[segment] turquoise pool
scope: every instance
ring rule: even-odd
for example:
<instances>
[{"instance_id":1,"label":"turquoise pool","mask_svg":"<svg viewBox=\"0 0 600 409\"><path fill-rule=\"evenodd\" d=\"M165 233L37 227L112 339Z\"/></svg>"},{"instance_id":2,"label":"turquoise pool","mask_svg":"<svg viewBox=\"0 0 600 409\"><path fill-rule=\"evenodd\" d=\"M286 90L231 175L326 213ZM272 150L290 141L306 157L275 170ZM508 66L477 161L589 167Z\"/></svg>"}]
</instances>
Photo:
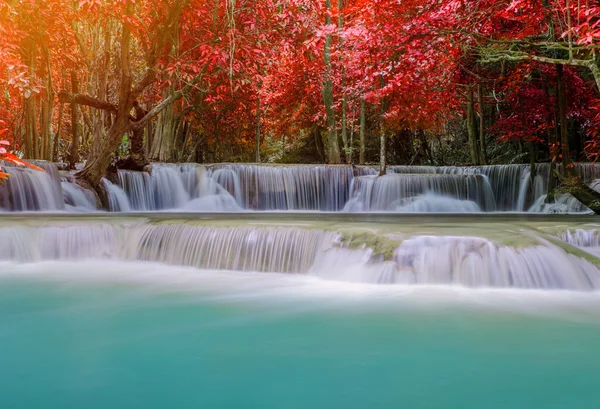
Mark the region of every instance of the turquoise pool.
<instances>
[{"instance_id":1,"label":"turquoise pool","mask_svg":"<svg viewBox=\"0 0 600 409\"><path fill-rule=\"evenodd\" d=\"M289 409L442 408L465 409L598 408L600 400L597 373L600 366L600 295L566 292L469 290L456 288L376 286L322 281L316 278L259 273L212 272L148 264L93 261L70 263L8 264L0 265L0 408L90 409L121 408L230 408Z\"/></svg>"}]
</instances>

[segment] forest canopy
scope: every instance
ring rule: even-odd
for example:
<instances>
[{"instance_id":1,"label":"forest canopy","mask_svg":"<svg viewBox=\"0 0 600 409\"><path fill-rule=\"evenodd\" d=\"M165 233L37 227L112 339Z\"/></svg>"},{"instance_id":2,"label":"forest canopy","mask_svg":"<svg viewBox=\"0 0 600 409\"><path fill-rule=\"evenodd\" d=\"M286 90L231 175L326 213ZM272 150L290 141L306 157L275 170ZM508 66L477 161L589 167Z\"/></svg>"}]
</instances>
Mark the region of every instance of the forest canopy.
<instances>
[{"instance_id":1,"label":"forest canopy","mask_svg":"<svg viewBox=\"0 0 600 409\"><path fill-rule=\"evenodd\" d=\"M82 181L96 187L108 168L117 162L131 169L148 170L151 162L216 162L375 163L416 164L486 164L520 162L595 160L600 151L600 4L589 0L402 0L6 0L0 3L0 119L6 124L2 139L8 140L19 157L86 165L76 176Z\"/></svg>"}]
</instances>

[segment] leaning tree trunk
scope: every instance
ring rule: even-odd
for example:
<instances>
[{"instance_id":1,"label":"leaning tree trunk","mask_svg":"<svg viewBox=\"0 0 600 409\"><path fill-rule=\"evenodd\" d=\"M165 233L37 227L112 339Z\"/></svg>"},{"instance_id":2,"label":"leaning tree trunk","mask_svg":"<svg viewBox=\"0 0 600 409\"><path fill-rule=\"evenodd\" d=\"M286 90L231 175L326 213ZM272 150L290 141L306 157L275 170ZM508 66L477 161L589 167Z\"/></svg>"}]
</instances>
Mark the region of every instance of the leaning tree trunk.
<instances>
[{"instance_id":1,"label":"leaning tree trunk","mask_svg":"<svg viewBox=\"0 0 600 409\"><path fill-rule=\"evenodd\" d=\"M124 135L130 130L129 115L117 114L115 121L110 129L106 138L106 142L100 146L97 154L90 158L86 164L85 168L77 173L77 181L86 187L91 188L98 193L103 208L109 209L108 196L104 186L101 182L105 173L112 161L115 147L119 145Z\"/></svg>"},{"instance_id":2,"label":"leaning tree trunk","mask_svg":"<svg viewBox=\"0 0 600 409\"><path fill-rule=\"evenodd\" d=\"M555 171L555 175L561 184L561 190L570 194L580 202L591 210L597 215L600 215L600 193L588 186L578 177L564 177L557 171Z\"/></svg>"}]
</instances>

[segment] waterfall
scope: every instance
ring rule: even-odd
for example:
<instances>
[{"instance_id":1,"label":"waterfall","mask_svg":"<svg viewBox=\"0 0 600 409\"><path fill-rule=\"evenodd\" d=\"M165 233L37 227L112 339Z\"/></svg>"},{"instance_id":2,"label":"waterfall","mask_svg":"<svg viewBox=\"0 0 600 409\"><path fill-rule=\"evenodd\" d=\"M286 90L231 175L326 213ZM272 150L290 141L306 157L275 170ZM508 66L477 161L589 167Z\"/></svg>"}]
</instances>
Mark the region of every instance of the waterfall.
<instances>
[{"instance_id":1,"label":"waterfall","mask_svg":"<svg viewBox=\"0 0 600 409\"><path fill-rule=\"evenodd\" d=\"M350 183L353 177L353 172L351 166L329 166L313 165L273 166L229 164L225 165L215 165L211 170L211 176L225 183L228 190L244 208L255 210L305 210L338 211L343 208L349 197L349 191ZM227 169L230 173L222 172Z\"/></svg>"},{"instance_id":2,"label":"waterfall","mask_svg":"<svg viewBox=\"0 0 600 409\"><path fill-rule=\"evenodd\" d=\"M128 198L126 194L120 186L114 184L106 179L102 179L103 182L106 188L108 197L109 205L109 211L114 212L127 212L131 211L131 206Z\"/></svg>"},{"instance_id":3,"label":"waterfall","mask_svg":"<svg viewBox=\"0 0 600 409\"><path fill-rule=\"evenodd\" d=\"M580 248L587 252L600 257L600 236L597 228L589 229L585 229L579 228L574 231L568 230L559 234L558 238L569 244Z\"/></svg>"},{"instance_id":4,"label":"waterfall","mask_svg":"<svg viewBox=\"0 0 600 409\"><path fill-rule=\"evenodd\" d=\"M243 206L245 201L242 192L241 184L239 176L230 168L221 168L213 171L211 179L213 180L227 191L235 198L236 202L239 206Z\"/></svg>"},{"instance_id":5,"label":"waterfall","mask_svg":"<svg viewBox=\"0 0 600 409\"><path fill-rule=\"evenodd\" d=\"M203 167L193 164L170 165L162 164L155 164L151 173L118 170L119 182L118 190L114 186L108 185L110 191L109 196L114 196L111 200L111 211L152 211L167 210L198 211L237 211L241 210L235 200L225 189L209 176ZM124 193L127 205L122 197Z\"/></svg>"},{"instance_id":6,"label":"waterfall","mask_svg":"<svg viewBox=\"0 0 600 409\"><path fill-rule=\"evenodd\" d=\"M145 172L138 172L118 170L119 184L128 196L132 210L149 211L168 209L174 209L182 206L191 199L184 186L182 174L171 167L167 166L155 165L153 167L152 174Z\"/></svg>"},{"instance_id":7,"label":"waterfall","mask_svg":"<svg viewBox=\"0 0 600 409\"><path fill-rule=\"evenodd\" d=\"M61 185L66 205L75 210L88 211L96 211L96 197L94 193L74 183L73 184L65 180L61 182Z\"/></svg>"},{"instance_id":8,"label":"waterfall","mask_svg":"<svg viewBox=\"0 0 600 409\"><path fill-rule=\"evenodd\" d=\"M518 194L515 210L520 211L525 211L526 201L528 193L531 188L531 174L530 170L526 170L523 175Z\"/></svg>"},{"instance_id":9,"label":"waterfall","mask_svg":"<svg viewBox=\"0 0 600 409\"><path fill-rule=\"evenodd\" d=\"M600 237L597 229L585 230L587 229L576 229L574 232L570 230L559 234L558 237L562 240L570 244L574 245L578 247L587 248L593 247L600 248Z\"/></svg>"},{"instance_id":10,"label":"waterfall","mask_svg":"<svg viewBox=\"0 0 600 409\"><path fill-rule=\"evenodd\" d=\"M330 246L337 235L320 230L283 227L267 227L263 228L172 225L165 224L145 227L141 232L137 254L138 259L205 268L245 271L300 273L306 272L312 264L316 253L326 245Z\"/></svg>"},{"instance_id":11,"label":"waterfall","mask_svg":"<svg viewBox=\"0 0 600 409\"><path fill-rule=\"evenodd\" d=\"M171 210L197 212L207 212L253 210L260 211L335 211L450 212L455 213L501 211L560 213L580 213L590 211L570 195L557 195L554 203L546 204L545 200L550 178L550 164L535 165L535 178L531 177L531 165L496 165L471 167L389 166L387 175L377 178L378 170L371 166L283 165L222 164L205 166L194 164L153 164L153 174L119 170L117 186L106 182L111 211L154 211ZM70 183L62 183L56 165L45 162L35 162L46 172L41 172L26 168L6 167L11 177L4 186L0 186L0 209L7 211L49 211L54 210L95 211L95 199L91 194ZM600 164L576 164L572 170L595 189L600 189Z\"/></svg>"},{"instance_id":12,"label":"waterfall","mask_svg":"<svg viewBox=\"0 0 600 409\"><path fill-rule=\"evenodd\" d=\"M500 246L488 240L475 237L446 237L422 236L405 240L396 251L395 258L399 270L398 282L425 284L458 284L470 287L503 287L583 290L600 287L600 270L591 263L568 253L561 249L547 244L521 248L515 248L507 246Z\"/></svg>"},{"instance_id":13,"label":"waterfall","mask_svg":"<svg viewBox=\"0 0 600 409\"><path fill-rule=\"evenodd\" d=\"M10 175L9 179L2 185L0 185L0 209L12 211L40 211L63 210L65 205L60 177L56 166L46 162L40 162L35 164L45 169L42 171L20 167L9 166L3 165L4 171Z\"/></svg>"},{"instance_id":14,"label":"waterfall","mask_svg":"<svg viewBox=\"0 0 600 409\"><path fill-rule=\"evenodd\" d=\"M350 211L415 211L431 208L440 209L443 198L437 199L440 195L447 197L449 206L447 211L458 210L466 210L477 211L481 208L494 211L495 201L492 190L485 176L481 175L470 175L393 173L381 177L373 176L364 176L356 178L353 185L354 193L345 210Z\"/></svg>"},{"instance_id":15,"label":"waterfall","mask_svg":"<svg viewBox=\"0 0 600 409\"><path fill-rule=\"evenodd\" d=\"M212 224L182 221L150 222L143 219L114 219L113 223L104 218L87 218L83 220L44 220L41 224L17 222L0 227L0 261L33 262L44 260L68 260L103 259L148 261L207 269L306 274L329 280L348 281L374 284L433 285L451 285L498 288L592 290L600 289L600 269L589 260L599 260L590 255L588 260L540 238L518 248L478 237L440 236L417 234L395 235L392 254L375 256L369 239L355 239L363 246L344 247L341 237L350 227L338 226L339 231L307 226L275 226L237 222L216 222ZM587 233L565 234L565 238L577 244L598 245L598 238ZM383 242L390 239L386 234L379 234L376 241Z\"/></svg>"}]
</instances>

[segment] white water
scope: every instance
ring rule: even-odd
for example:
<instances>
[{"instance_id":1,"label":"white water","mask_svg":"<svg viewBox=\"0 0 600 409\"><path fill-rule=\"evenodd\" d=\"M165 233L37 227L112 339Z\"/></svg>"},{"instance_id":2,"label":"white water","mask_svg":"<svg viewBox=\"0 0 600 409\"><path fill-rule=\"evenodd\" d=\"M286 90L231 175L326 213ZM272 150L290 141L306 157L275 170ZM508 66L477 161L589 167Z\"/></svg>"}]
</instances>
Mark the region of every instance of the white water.
<instances>
[{"instance_id":1,"label":"white water","mask_svg":"<svg viewBox=\"0 0 600 409\"><path fill-rule=\"evenodd\" d=\"M91 221L87 223L52 222L36 226L11 225L0 228L0 260L31 263L47 260L83 260L87 259L145 261L200 268L227 270L308 274L328 280L380 284L454 285L469 287L540 289L561 289L587 291L600 288L600 269L590 262L542 239L524 247L513 247L477 237L437 236L414 234L404 237L398 245L392 258L386 261L380 256L376 256L366 243L363 249L351 250L340 246L340 233L316 228L285 226L273 227L261 225L218 226L179 222L155 223L128 221L110 223ZM387 240L383 234L379 240Z\"/></svg>"},{"instance_id":2,"label":"white water","mask_svg":"<svg viewBox=\"0 0 600 409\"><path fill-rule=\"evenodd\" d=\"M0 185L0 207L12 211L32 211L63 210L65 207L65 201L58 172L55 166L46 166L46 173L28 168L8 167L3 168L10 176L4 186Z\"/></svg>"},{"instance_id":3,"label":"white water","mask_svg":"<svg viewBox=\"0 0 600 409\"><path fill-rule=\"evenodd\" d=\"M132 210L128 197L120 186L114 184L106 179L102 179L108 193L109 205L109 210L112 212L128 212Z\"/></svg>"},{"instance_id":4,"label":"white water","mask_svg":"<svg viewBox=\"0 0 600 409\"><path fill-rule=\"evenodd\" d=\"M390 174L382 177L372 176L364 176L355 178L352 184L353 195L343 210L356 212L365 211L395 211L404 212L427 211L427 209L441 209L441 202L447 198L448 202L447 212L479 211L482 207L488 210L494 210L495 202L492 190L486 178L480 175L426 175L404 174Z\"/></svg>"},{"instance_id":5,"label":"white water","mask_svg":"<svg viewBox=\"0 0 600 409\"><path fill-rule=\"evenodd\" d=\"M92 192L81 187L76 184L65 181L61 182L61 183L65 204L74 210L91 211L97 210L96 202L96 198Z\"/></svg>"},{"instance_id":6,"label":"white water","mask_svg":"<svg viewBox=\"0 0 600 409\"><path fill-rule=\"evenodd\" d=\"M589 211L569 195L560 195L554 204L544 204L549 175L549 164L536 165L536 177L532 180L529 165L508 165L469 167L390 166L386 176L377 177L375 168L365 167L309 165L289 165L281 166L230 164L204 166L193 164L154 164L152 174L119 170L117 186L105 181L109 194L110 212L178 210L197 211L284 210L331 211L389 211L402 213L421 212L439 212L468 213L483 211L523 211L553 213L579 213ZM58 210L93 211L95 200L90 193L65 181L61 184L61 179L54 165L42 162L46 173L20 168L8 168L13 176L4 187L0 187L0 209L15 211ZM577 164L574 170L588 183L594 185L594 180L600 176L600 166L593 164Z\"/></svg>"}]
</instances>

